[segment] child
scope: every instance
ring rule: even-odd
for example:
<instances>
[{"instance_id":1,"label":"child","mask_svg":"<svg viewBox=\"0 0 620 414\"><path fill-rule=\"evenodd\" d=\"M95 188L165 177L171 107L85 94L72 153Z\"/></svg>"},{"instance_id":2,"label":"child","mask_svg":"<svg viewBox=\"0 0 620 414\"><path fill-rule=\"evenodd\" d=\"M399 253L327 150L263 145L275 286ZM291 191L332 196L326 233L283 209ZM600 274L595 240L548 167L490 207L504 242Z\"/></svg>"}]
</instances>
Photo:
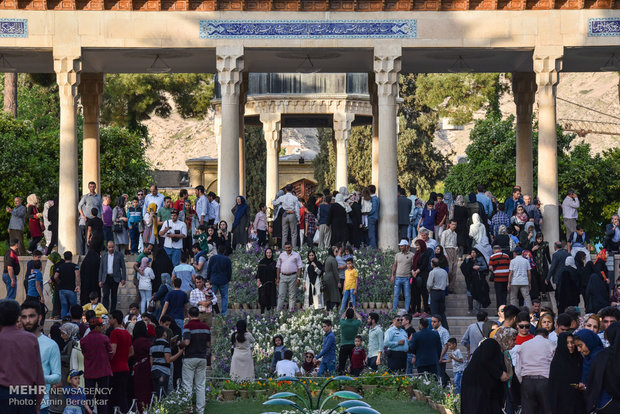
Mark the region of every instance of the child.
<instances>
[{"instance_id":1,"label":"child","mask_svg":"<svg viewBox=\"0 0 620 414\"><path fill-rule=\"evenodd\" d=\"M177 353L172 357L171 350L167 335L167 328L162 325L155 327L156 340L150 348L151 374L154 396L160 400L169 393L169 380L172 373L170 363L174 362L183 354L183 350L179 349Z\"/></svg>"},{"instance_id":2,"label":"child","mask_svg":"<svg viewBox=\"0 0 620 414\"><path fill-rule=\"evenodd\" d=\"M63 388L65 399L65 406L63 414L82 414L84 411L89 414L92 414L92 411L87 403L83 388L80 387L80 378L84 371L71 370L67 379L70 385Z\"/></svg>"},{"instance_id":3,"label":"child","mask_svg":"<svg viewBox=\"0 0 620 414\"><path fill-rule=\"evenodd\" d=\"M30 300L39 302L44 302L42 290L43 284L43 279L41 271L42 264L40 260L33 260L32 268L31 272L27 276L27 295L26 300Z\"/></svg>"},{"instance_id":4,"label":"child","mask_svg":"<svg viewBox=\"0 0 620 414\"><path fill-rule=\"evenodd\" d=\"M434 209L434 204L431 200L426 203L426 208L423 210L422 215L418 224L417 229L419 233L421 227L423 227L431 232L434 230L435 224L435 219L438 211ZM429 233L429 237L433 237L430 235Z\"/></svg>"},{"instance_id":5,"label":"child","mask_svg":"<svg viewBox=\"0 0 620 414\"><path fill-rule=\"evenodd\" d=\"M343 314L347 305L349 298L351 301L354 308L356 304L356 298L358 283L358 273L354 266L353 262L353 258L347 258L346 263L347 268L345 271L344 292L342 301L340 309L340 314Z\"/></svg>"},{"instance_id":6,"label":"child","mask_svg":"<svg viewBox=\"0 0 620 414\"><path fill-rule=\"evenodd\" d=\"M352 376L358 377L364 368L366 361L366 350L362 346L362 336L357 335L354 340L354 344L355 346L352 352L351 358L351 367L350 371Z\"/></svg>"},{"instance_id":7,"label":"child","mask_svg":"<svg viewBox=\"0 0 620 414\"><path fill-rule=\"evenodd\" d=\"M448 349L447 355L448 359L452 361L452 365L454 376L454 383L457 393L460 394L461 390L461 383L463 372L465 367L464 360L461 350L457 348L457 343L456 338L450 338L447 343Z\"/></svg>"},{"instance_id":8,"label":"child","mask_svg":"<svg viewBox=\"0 0 620 414\"><path fill-rule=\"evenodd\" d=\"M365 188L362 194L361 205L362 221L363 229L366 230L368 226L368 214L372 209L371 195L369 189Z\"/></svg>"},{"instance_id":9,"label":"child","mask_svg":"<svg viewBox=\"0 0 620 414\"><path fill-rule=\"evenodd\" d=\"M273 337L274 351L272 359L271 367L270 369L272 373L275 372L276 366L279 361L284 359L284 354L287 349L284 344L282 335L278 334Z\"/></svg>"},{"instance_id":10,"label":"child","mask_svg":"<svg viewBox=\"0 0 620 414\"><path fill-rule=\"evenodd\" d=\"M151 281L154 280L155 276L154 272L149 266L151 259L147 257L143 257L140 266L139 271L136 275L139 281L138 288L141 297L140 310L141 314L147 313L148 303L152 295L152 285Z\"/></svg>"},{"instance_id":11,"label":"child","mask_svg":"<svg viewBox=\"0 0 620 414\"><path fill-rule=\"evenodd\" d=\"M128 210L128 224L131 246L130 244L132 254L137 254L139 250L140 238L140 224L143 219L142 210L139 206L139 201L137 197L134 197Z\"/></svg>"},{"instance_id":12,"label":"child","mask_svg":"<svg viewBox=\"0 0 620 414\"><path fill-rule=\"evenodd\" d=\"M200 251L195 257L195 262L198 263L200 258L201 257L208 254L210 249L209 250L209 245L206 225L203 224L198 226L196 233L193 237L199 243L200 247Z\"/></svg>"},{"instance_id":13,"label":"child","mask_svg":"<svg viewBox=\"0 0 620 414\"><path fill-rule=\"evenodd\" d=\"M104 315L107 315L108 313L107 309L100 303L98 303L99 296L97 292L94 291L89 294L90 303L83 306L83 311L85 312L91 310L95 312L95 316L100 318Z\"/></svg>"},{"instance_id":14,"label":"child","mask_svg":"<svg viewBox=\"0 0 620 414\"><path fill-rule=\"evenodd\" d=\"M258 245L262 247L267 243L267 224L266 207L265 203L260 203L259 207L260 211L256 213L254 223L253 221L253 226L256 232L258 240Z\"/></svg>"}]
</instances>

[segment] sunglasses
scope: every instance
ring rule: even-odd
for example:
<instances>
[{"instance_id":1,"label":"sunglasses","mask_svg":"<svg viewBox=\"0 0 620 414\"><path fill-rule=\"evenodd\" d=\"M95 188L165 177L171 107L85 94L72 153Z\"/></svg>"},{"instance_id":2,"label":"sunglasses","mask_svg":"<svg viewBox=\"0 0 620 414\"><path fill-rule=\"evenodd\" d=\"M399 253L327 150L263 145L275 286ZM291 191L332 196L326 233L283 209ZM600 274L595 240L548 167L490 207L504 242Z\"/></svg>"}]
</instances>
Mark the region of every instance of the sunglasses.
<instances>
[{"instance_id":1,"label":"sunglasses","mask_svg":"<svg viewBox=\"0 0 620 414\"><path fill-rule=\"evenodd\" d=\"M528 329L530 325L518 325L518 328L521 329Z\"/></svg>"}]
</instances>

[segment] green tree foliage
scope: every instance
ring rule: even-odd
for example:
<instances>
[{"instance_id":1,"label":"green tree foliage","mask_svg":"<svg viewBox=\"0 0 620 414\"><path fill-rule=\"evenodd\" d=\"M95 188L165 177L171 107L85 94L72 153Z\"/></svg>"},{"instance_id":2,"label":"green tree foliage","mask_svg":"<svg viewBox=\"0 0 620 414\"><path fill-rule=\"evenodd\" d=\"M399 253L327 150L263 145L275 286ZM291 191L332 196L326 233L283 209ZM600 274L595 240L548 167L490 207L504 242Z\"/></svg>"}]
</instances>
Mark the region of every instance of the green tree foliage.
<instances>
[{"instance_id":1,"label":"green tree foliage","mask_svg":"<svg viewBox=\"0 0 620 414\"><path fill-rule=\"evenodd\" d=\"M357 126L352 128L348 146L347 158L348 168L349 188L356 189L370 184L372 179L372 130L371 126ZM335 165L330 165L334 171L335 175Z\"/></svg>"},{"instance_id":2,"label":"green tree foliage","mask_svg":"<svg viewBox=\"0 0 620 414\"><path fill-rule=\"evenodd\" d=\"M317 182L318 190L320 192L327 188L334 189L335 181L335 150L334 148L331 129L324 128L320 128L317 135L319 144L319 152L313 161L314 169L314 176Z\"/></svg>"},{"instance_id":3,"label":"green tree foliage","mask_svg":"<svg viewBox=\"0 0 620 414\"><path fill-rule=\"evenodd\" d=\"M106 76L101 117L102 123L141 131L146 136L146 132L141 122L149 117L151 113L164 117L169 116L173 110L169 100L170 96L176 105L176 109L184 118L204 116L208 111L213 94L212 74L163 74L159 75L145 74L114 74Z\"/></svg>"},{"instance_id":4,"label":"green tree foliage","mask_svg":"<svg viewBox=\"0 0 620 414\"><path fill-rule=\"evenodd\" d=\"M609 149L601 154L592 154L589 144L575 142L576 134L564 133L559 126L557 131L558 147L558 170L559 204L564 199L569 188L575 189L579 195L581 203L580 214L580 222L592 236L601 235L602 225L608 221L612 213L617 207L617 196L620 192L620 148ZM482 184L502 202L510 195L515 182L516 168L516 129L513 116L503 119L497 115L493 115L477 121L470 135L470 145L466 148L467 161L453 167L445 181L446 190L458 194L465 194L474 191L478 184ZM537 158L538 134L537 123L533 131L534 191L536 193L538 166Z\"/></svg>"},{"instance_id":5,"label":"green tree foliage","mask_svg":"<svg viewBox=\"0 0 620 414\"><path fill-rule=\"evenodd\" d=\"M266 147L261 126L246 126L244 131L245 141L246 182L246 189L247 201L250 207L251 213L254 214L260 209L258 207L260 203L265 201L266 171Z\"/></svg>"},{"instance_id":6,"label":"green tree foliage","mask_svg":"<svg viewBox=\"0 0 620 414\"><path fill-rule=\"evenodd\" d=\"M474 112L485 107L498 107L498 97L507 89L507 85L501 82L500 74L494 73L456 73L454 74L424 74L416 75L416 89L415 98L419 104L436 110L440 117L449 117L456 125L463 125L472 121Z\"/></svg>"}]
</instances>

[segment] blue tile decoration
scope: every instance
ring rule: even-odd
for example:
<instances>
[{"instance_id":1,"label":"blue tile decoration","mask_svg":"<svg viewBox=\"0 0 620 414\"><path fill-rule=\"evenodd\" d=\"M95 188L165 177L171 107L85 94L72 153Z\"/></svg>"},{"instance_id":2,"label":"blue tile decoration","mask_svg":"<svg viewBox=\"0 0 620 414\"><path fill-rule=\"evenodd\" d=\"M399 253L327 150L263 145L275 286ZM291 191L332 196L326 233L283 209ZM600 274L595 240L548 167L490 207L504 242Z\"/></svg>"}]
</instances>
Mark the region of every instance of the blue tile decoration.
<instances>
[{"instance_id":1,"label":"blue tile decoration","mask_svg":"<svg viewBox=\"0 0 620 414\"><path fill-rule=\"evenodd\" d=\"M620 36L620 17L613 17L609 18L590 18L589 21L588 36L594 37L595 36Z\"/></svg>"},{"instance_id":2,"label":"blue tile decoration","mask_svg":"<svg viewBox=\"0 0 620 414\"><path fill-rule=\"evenodd\" d=\"M415 19L409 20L348 20L314 21L310 20L282 21L263 20L259 21L241 20L200 20L199 33L201 39L230 39L293 38L320 39L347 38L417 38L417 23Z\"/></svg>"},{"instance_id":3,"label":"blue tile decoration","mask_svg":"<svg viewBox=\"0 0 620 414\"><path fill-rule=\"evenodd\" d=\"M28 37L28 19L0 19L0 37L6 38L9 37L18 37L23 38Z\"/></svg>"}]
</instances>

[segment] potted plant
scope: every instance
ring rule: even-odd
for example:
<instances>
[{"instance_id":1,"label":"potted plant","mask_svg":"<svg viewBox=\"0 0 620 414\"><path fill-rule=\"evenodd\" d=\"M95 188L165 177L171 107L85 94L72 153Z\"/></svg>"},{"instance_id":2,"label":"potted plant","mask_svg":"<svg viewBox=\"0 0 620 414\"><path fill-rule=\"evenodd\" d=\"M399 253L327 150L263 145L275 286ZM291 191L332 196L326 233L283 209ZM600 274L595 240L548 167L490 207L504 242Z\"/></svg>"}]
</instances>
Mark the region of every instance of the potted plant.
<instances>
[{"instance_id":1,"label":"potted plant","mask_svg":"<svg viewBox=\"0 0 620 414\"><path fill-rule=\"evenodd\" d=\"M237 393L239 389L239 384L235 382L230 380L226 380L222 385L221 395L223 400L226 401L231 401L235 400Z\"/></svg>"}]
</instances>

